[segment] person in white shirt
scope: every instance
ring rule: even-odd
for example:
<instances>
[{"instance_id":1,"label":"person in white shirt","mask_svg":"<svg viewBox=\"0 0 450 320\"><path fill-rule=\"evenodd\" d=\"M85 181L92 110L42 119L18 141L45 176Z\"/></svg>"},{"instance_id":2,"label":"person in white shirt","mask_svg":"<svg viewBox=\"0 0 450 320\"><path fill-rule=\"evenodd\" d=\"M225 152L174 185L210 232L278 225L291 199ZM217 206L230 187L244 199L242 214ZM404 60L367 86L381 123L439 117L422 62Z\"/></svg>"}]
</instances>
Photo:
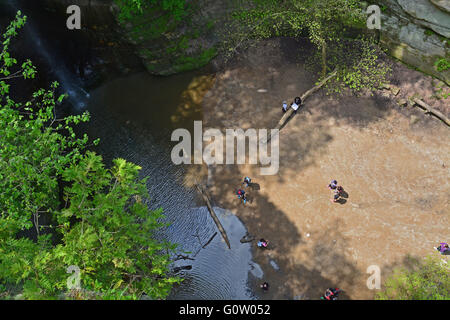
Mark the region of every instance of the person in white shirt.
<instances>
[{"instance_id":1,"label":"person in white shirt","mask_svg":"<svg viewBox=\"0 0 450 320\"><path fill-rule=\"evenodd\" d=\"M293 103L291 103L291 107L293 108L295 114L299 108L301 104L301 98L299 97L297 97L295 98Z\"/></svg>"}]
</instances>

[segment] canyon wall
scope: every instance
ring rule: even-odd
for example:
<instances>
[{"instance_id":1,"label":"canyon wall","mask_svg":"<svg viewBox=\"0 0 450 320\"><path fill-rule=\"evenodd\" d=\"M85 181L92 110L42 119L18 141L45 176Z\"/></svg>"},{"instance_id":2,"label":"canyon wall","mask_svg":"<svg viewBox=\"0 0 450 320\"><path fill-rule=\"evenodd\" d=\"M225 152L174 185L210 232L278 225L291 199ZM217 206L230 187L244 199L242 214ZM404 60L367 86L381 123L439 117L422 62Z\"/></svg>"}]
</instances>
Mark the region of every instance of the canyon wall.
<instances>
[{"instance_id":1,"label":"canyon wall","mask_svg":"<svg viewBox=\"0 0 450 320\"><path fill-rule=\"evenodd\" d=\"M123 45L131 44L148 71L153 74L167 75L198 68L208 63L216 54L215 46L219 41L218 35L222 30L227 14L232 8L232 0L197 0L189 1L189 13L180 21L174 21L169 15L157 10L146 10L143 15L119 25L117 19L118 9L113 0L44 0L49 7L66 7L71 4L80 5L83 9L83 18L98 26L98 28L116 28L121 39L115 39ZM380 5L382 17L380 37L380 45L388 50L390 55L423 72L434 76L450 84L450 69L439 71L435 64L440 60L444 65L450 62L449 44L450 30L450 0L379 0L368 3Z\"/></svg>"},{"instance_id":2,"label":"canyon wall","mask_svg":"<svg viewBox=\"0 0 450 320\"><path fill-rule=\"evenodd\" d=\"M377 2L381 9L382 16L381 33L381 46L387 49L389 54L411 66L423 72L434 76L450 84L450 69L439 71L435 65L437 61L444 59L450 62L449 40L450 36L450 0L381 0Z\"/></svg>"}]
</instances>

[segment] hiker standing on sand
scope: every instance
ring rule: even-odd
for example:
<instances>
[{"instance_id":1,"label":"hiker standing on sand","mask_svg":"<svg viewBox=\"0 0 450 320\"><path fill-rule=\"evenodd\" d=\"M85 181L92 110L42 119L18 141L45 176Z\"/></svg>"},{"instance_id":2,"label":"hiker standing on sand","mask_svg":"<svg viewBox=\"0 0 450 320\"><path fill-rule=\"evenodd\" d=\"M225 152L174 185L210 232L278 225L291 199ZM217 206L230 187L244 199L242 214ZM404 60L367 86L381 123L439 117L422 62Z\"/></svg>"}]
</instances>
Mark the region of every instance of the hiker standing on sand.
<instances>
[{"instance_id":1,"label":"hiker standing on sand","mask_svg":"<svg viewBox=\"0 0 450 320\"><path fill-rule=\"evenodd\" d=\"M332 180L330 184L328 186L329 189L332 190L336 189L337 187L337 180Z\"/></svg>"},{"instance_id":2,"label":"hiker standing on sand","mask_svg":"<svg viewBox=\"0 0 450 320\"><path fill-rule=\"evenodd\" d=\"M242 199L244 203L245 204L247 200L247 198L245 194L245 191L241 189L238 189L236 193L239 199Z\"/></svg>"},{"instance_id":3,"label":"hiker standing on sand","mask_svg":"<svg viewBox=\"0 0 450 320\"><path fill-rule=\"evenodd\" d=\"M321 299L328 300L337 300L338 298L338 294L339 294L341 290L338 288L328 288L325 292L324 296L321 297Z\"/></svg>"},{"instance_id":4,"label":"hiker standing on sand","mask_svg":"<svg viewBox=\"0 0 450 320\"><path fill-rule=\"evenodd\" d=\"M243 187L249 187L251 183L251 178L249 177L244 177L243 183L241 183L245 186Z\"/></svg>"}]
</instances>

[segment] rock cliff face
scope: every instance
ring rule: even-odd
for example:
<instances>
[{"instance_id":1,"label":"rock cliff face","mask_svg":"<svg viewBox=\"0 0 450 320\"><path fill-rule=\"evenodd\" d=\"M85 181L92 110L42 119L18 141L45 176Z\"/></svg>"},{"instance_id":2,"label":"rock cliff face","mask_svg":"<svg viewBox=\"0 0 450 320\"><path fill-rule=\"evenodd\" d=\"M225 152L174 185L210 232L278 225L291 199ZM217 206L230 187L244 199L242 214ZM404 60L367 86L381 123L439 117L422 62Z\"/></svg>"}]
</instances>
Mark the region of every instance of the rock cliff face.
<instances>
[{"instance_id":1,"label":"rock cliff face","mask_svg":"<svg viewBox=\"0 0 450 320\"><path fill-rule=\"evenodd\" d=\"M142 15L120 24L117 18L119 9L113 0L45 0L45 5L62 10L73 4L80 6L82 13L82 21L89 21L89 25L107 25L116 30L120 37L116 42L121 42L121 46L132 45L136 54L140 57L144 65L150 73L160 75L168 75L201 67L210 61L216 54L215 46L218 41L217 35L233 1L225 0L193 0L188 2L186 15L179 21L174 20L170 14L157 9L145 9Z\"/></svg>"},{"instance_id":2,"label":"rock cliff face","mask_svg":"<svg viewBox=\"0 0 450 320\"><path fill-rule=\"evenodd\" d=\"M450 70L438 71L435 64L438 60L443 59L450 61L449 43L450 31L450 0L380 0L378 3L382 10L382 19L381 42L382 46L388 49L389 53L400 60L426 73L433 75L450 85Z\"/></svg>"},{"instance_id":3,"label":"rock cliff face","mask_svg":"<svg viewBox=\"0 0 450 320\"><path fill-rule=\"evenodd\" d=\"M161 75L167 75L197 68L209 62L215 55L215 45L220 41L218 37L228 12L232 9L232 0L195 0L189 1L189 13L180 21L173 21L170 16L159 11L151 10L146 10L142 16L127 22L119 26L116 18L118 10L113 0L44 0L48 6L65 7L71 4L76 4L82 7L83 18L97 25L109 26L117 30L119 47L131 43L136 53L150 73ZM432 75L450 84L450 69L439 71L435 65L438 60L450 61L449 45L450 27L450 0L375 0L368 3L376 3L381 7L382 15L381 45L386 48L391 55L412 66L424 72ZM109 48L114 51L115 47Z\"/></svg>"},{"instance_id":4,"label":"rock cliff face","mask_svg":"<svg viewBox=\"0 0 450 320\"><path fill-rule=\"evenodd\" d=\"M53 43L61 45L58 49L65 57L65 63L69 65L80 65L74 68L81 71L79 75L85 80L86 87L94 87L106 79L119 75L123 75L142 69L142 60L135 54L136 50L127 40L122 28L118 25L112 0L42 0L41 5L42 10L48 13L41 17L42 12L32 12L41 25L48 25L54 27L48 37L52 39ZM69 5L78 5L81 10L81 30L67 30L66 25L66 20L69 16L66 12ZM20 0L25 8L27 0ZM46 23L45 19L55 19Z\"/></svg>"}]
</instances>

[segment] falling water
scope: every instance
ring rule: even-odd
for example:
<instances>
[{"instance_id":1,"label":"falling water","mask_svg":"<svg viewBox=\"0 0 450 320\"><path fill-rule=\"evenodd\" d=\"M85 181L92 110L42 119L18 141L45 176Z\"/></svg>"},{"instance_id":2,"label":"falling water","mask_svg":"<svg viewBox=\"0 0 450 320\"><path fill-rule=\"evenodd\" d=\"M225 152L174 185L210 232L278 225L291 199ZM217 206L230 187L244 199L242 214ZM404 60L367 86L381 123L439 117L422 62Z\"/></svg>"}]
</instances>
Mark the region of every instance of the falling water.
<instances>
[{"instance_id":1,"label":"falling water","mask_svg":"<svg viewBox=\"0 0 450 320\"><path fill-rule=\"evenodd\" d=\"M7 0L7 4L10 9L14 13L20 10L28 18L24 28L25 33L31 40L35 48L35 52L38 52L41 57L45 60L47 64L51 69L50 71L55 77L59 83L62 91L63 92L68 94L68 101L78 110L84 109L87 105L90 95L82 87L81 81L70 72L65 65L64 60L56 55L53 50L50 50L48 45L44 39L39 34L36 27L33 23L31 19L29 19L30 14L24 11L22 7L18 4L17 0Z\"/></svg>"}]
</instances>

